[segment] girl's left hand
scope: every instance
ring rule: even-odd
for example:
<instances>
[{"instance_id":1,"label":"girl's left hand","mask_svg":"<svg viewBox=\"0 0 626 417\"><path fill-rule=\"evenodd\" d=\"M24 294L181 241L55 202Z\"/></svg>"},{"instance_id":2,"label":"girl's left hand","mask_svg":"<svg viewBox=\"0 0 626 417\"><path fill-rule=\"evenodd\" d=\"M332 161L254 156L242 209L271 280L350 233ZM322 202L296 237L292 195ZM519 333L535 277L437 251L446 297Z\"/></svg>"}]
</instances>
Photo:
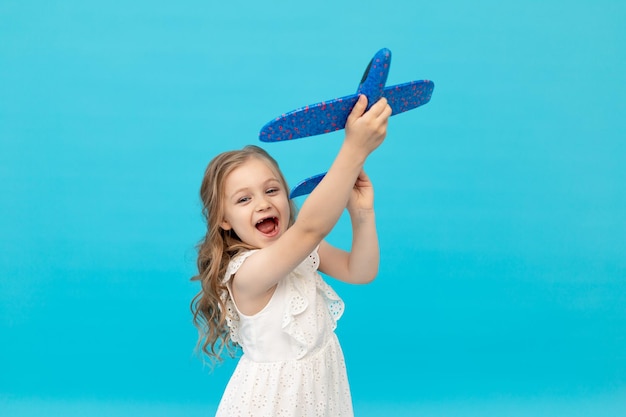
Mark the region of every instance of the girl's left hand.
<instances>
[{"instance_id":1,"label":"girl's left hand","mask_svg":"<svg viewBox=\"0 0 626 417\"><path fill-rule=\"evenodd\" d=\"M350 213L354 213L358 210L372 210L373 208L374 193L373 186L368 176L362 169L355 183L349 200L347 206L347 208Z\"/></svg>"}]
</instances>

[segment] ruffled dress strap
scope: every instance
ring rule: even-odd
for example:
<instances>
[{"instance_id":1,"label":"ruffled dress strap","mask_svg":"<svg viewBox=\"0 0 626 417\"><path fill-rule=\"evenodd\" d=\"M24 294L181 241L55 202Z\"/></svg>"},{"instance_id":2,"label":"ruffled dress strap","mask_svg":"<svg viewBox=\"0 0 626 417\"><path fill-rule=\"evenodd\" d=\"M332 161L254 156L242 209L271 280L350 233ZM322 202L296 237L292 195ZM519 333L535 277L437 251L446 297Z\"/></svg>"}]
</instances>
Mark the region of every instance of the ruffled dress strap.
<instances>
[{"instance_id":1,"label":"ruffled dress strap","mask_svg":"<svg viewBox=\"0 0 626 417\"><path fill-rule=\"evenodd\" d=\"M230 261L225 274L221 282L228 288L228 295L225 300L226 308L227 309L226 322L229 329L231 341L237 344L241 344L241 340L239 336L240 328L240 319L239 314L233 300L231 289L231 279L236 273L246 259L258 250L250 250L238 254Z\"/></svg>"},{"instance_id":2,"label":"ruffled dress strap","mask_svg":"<svg viewBox=\"0 0 626 417\"><path fill-rule=\"evenodd\" d=\"M229 264L222 280L222 284L227 284L236 273L243 263L249 256L258 251L259 250L250 250L238 253L237 255L230 260Z\"/></svg>"},{"instance_id":3,"label":"ruffled dress strap","mask_svg":"<svg viewBox=\"0 0 626 417\"><path fill-rule=\"evenodd\" d=\"M286 293L288 302L282 320L282 327L284 331L297 341L299 346L296 357L301 358L306 355L314 344L319 332L314 329L325 323L320 323L317 319L318 314L315 310L322 308L328 310L331 319L328 323L332 332L336 329L337 323L344 311L344 303L332 288L325 282L317 271L319 264L319 256L316 249L286 278ZM322 305L315 304L318 299L317 295L321 295Z\"/></svg>"}]
</instances>

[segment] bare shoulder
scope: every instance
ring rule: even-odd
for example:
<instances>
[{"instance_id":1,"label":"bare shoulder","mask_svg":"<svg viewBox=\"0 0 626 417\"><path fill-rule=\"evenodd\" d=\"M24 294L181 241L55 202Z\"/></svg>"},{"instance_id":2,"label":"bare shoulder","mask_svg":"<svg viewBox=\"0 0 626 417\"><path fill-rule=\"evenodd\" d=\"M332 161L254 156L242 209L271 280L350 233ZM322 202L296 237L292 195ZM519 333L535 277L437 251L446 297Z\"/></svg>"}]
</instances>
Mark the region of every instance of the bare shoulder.
<instances>
[{"instance_id":1,"label":"bare shoulder","mask_svg":"<svg viewBox=\"0 0 626 417\"><path fill-rule=\"evenodd\" d=\"M246 292L253 296L264 296L275 284L298 266L313 250L319 242L315 237L296 233L296 229L292 227L272 244L256 251L246 259L237 272L237 276L233 281L233 285L241 293Z\"/></svg>"}]
</instances>

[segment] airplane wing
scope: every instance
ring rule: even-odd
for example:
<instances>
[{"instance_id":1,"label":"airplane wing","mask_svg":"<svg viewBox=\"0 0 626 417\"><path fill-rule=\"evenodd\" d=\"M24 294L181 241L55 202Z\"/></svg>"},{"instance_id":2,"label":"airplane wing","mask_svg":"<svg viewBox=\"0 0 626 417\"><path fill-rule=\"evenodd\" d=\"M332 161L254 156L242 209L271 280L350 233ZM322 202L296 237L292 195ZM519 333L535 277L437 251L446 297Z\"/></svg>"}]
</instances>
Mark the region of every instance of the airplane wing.
<instances>
[{"instance_id":1,"label":"airplane wing","mask_svg":"<svg viewBox=\"0 0 626 417\"><path fill-rule=\"evenodd\" d=\"M344 128L349 115L358 98L357 94L338 98L303 107L284 114L267 123L261 130L259 134L259 139L264 142L274 142L294 139L317 135L339 130Z\"/></svg>"},{"instance_id":2,"label":"airplane wing","mask_svg":"<svg viewBox=\"0 0 626 417\"><path fill-rule=\"evenodd\" d=\"M323 174L318 174L302 181L293 188L290 193L289 198L292 199L304 195L310 194L317 185L319 184L326 174L327 173L321 173Z\"/></svg>"},{"instance_id":3,"label":"airplane wing","mask_svg":"<svg viewBox=\"0 0 626 417\"><path fill-rule=\"evenodd\" d=\"M392 109L392 115L394 115L416 108L429 102L431 98L434 87L434 82L427 80L421 80L417 81L413 81L388 87L384 89L383 96L388 99L388 103Z\"/></svg>"},{"instance_id":4,"label":"airplane wing","mask_svg":"<svg viewBox=\"0 0 626 417\"><path fill-rule=\"evenodd\" d=\"M434 87L434 82L427 80L420 80L397 85L385 88L382 96L386 97L394 115L416 108L429 102L431 98ZM322 173L303 180L292 189L289 196L291 199L311 193L314 189L324 177L327 173ZM341 127L337 127L331 130L337 130L345 127L345 120L355 102L355 99L347 110ZM300 109L278 118L274 121L269 123L266 127L294 113L303 110ZM268 140L273 141L287 139L292 139L288 137L281 138L279 129L279 134L272 137L280 139ZM314 134L326 133L324 132L319 132ZM299 137L303 137L306 135L300 135ZM314 106L322 105L321 103ZM287 135L291 135L290 131ZM347 97L352 99L352 96Z\"/></svg>"},{"instance_id":5,"label":"airplane wing","mask_svg":"<svg viewBox=\"0 0 626 417\"><path fill-rule=\"evenodd\" d=\"M323 134L338 130L343 129L350 113L358 98L357 94L351 95L303 107L284 114L267 123L261 130L259 134L259 139L264 142L275 142L294 139ZM427 80L419 80L388 87L383 90L383 95L388 101L394 115L416 108L429 102L434 88L434 82Z\"/></svg>"}]
</instances>

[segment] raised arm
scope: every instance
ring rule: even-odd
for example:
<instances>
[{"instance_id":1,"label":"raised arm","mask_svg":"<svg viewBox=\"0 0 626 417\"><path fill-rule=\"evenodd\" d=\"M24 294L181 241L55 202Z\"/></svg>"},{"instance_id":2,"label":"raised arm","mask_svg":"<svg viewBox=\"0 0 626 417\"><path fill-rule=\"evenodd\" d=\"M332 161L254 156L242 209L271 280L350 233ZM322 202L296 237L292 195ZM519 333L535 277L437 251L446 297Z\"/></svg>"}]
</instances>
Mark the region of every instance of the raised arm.
<instances>
[{"instance_id":1,"label":"raised arm","mask_svg":"<svg viewBox=\"0 0 626 417\"><path fill-rule=\"evenodd\" d=\"M320 244L320 270L328 275L345 282L356 284L363 284L371 282L376 276L378 272L380 254L373 206L374 196L373 187L366 173L362 170L354 185L347 207L352 222L352 244L351 251L347 252L332 246L325 241Z\"/></svg>"},{"instance_id":2,"label":"raised arm","mask_svg":"<svg viewBox=\"0 0 626 417\"><path fill-rule=\"evenodd\" d=\"M332 229L351 198L352 193L367 156L382 143L386 135L387 123L391 110L383 98L364 113L367 103L365 96L361 96L348 119L346 126L346 137L333 163L325 177L305 201L293 226L288 229L275 241L249 257L239 270L233 280L233 288L235 298L254 300L263 300L278 281L303 261Z\"/></svg>"}]
</instances>

